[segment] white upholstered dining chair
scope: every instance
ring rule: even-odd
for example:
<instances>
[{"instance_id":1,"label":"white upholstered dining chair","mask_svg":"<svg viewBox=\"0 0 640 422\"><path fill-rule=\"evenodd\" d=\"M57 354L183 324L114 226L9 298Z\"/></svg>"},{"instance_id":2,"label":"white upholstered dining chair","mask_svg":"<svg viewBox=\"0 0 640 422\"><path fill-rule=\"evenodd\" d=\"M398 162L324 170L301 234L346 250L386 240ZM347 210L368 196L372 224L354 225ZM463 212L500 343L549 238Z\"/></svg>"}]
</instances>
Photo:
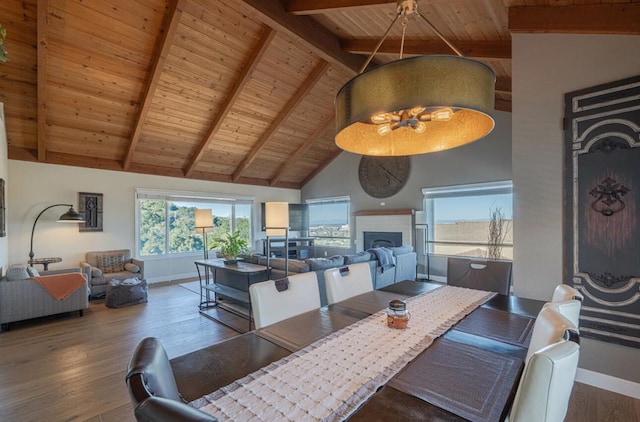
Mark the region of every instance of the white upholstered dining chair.
<instances>
[{"instance_id":1,"label":"white upholstered dining chair","mask_svg":"<svg viewBox=\"0 0 640 422\"><path fill-rule=\"evenodd\" d=\"M554 291L552 298L552 302L555 302L567 300L576 300L583 301L584 297L579 291L572 287L568 285L564 284L559 284Z\"/></svg>"},{"instance_id":2,"label":"white upholstered dining chair","mask_svg":"<svg viewBox=\"0 0 640 422\"><path fill-rule=\"evenodd\" d=\"M579 345L572 341L563 340L547 346L534 353L525 368L519 384L513 404L507 419L508 422L561 422L565 418L578 364L579 354Z\"/></svg>"},{"instance_id":3,"label":"white upholstered dining chair","mask_svg":"<svg viewBox=\"0 0 640 422\"><path fill-rule=\"evenodd\" d=\"M578 291L572 287L564 284L560 284L556 288L552 297L552 301L546 304L545 307L551 307L553 308L567 318L578 328L583 295Z\"/></svg>"},{"instance_id":4,"label":"white upholstered dining chair","mask_svg":"<svg viewBox=\"0 0 640 422\"><path fill-rule=\"evenodd\" d=\"M357 263L345 267L328 269L324 273L327 297L328 304L330 305L357 295L365 293L373 290L373 284L368 263Z\"/></svg>"},{"instance_id":5,"label":"white upholstered dining chair","mask_svg":"<svg viewBox=\"0 0 640 422\"><path fill-rule=\"evenodd\" d=\"M562 340L566 340L571 338L575 339L579 344L579 335L576 327L570 320L554 309L548 307L544 307L539 313L534 324L533 330L528 350L525 361L525 366L527 365L531 357L538 351L550 345Z\"/></svg>"},{"instance_id":6,"label":"white upholstered dining chair","mask_svg":"<svg viewBox=\"0 0 640 422\"><path fill-rule=\"evenodd\" d=\"M252 284L249 289L252 311L256 329L262 328L291 317L320 308L321 304L317 278L315 271L296 274L280 280L270 280Z\"/></svg>"}]
</instances>

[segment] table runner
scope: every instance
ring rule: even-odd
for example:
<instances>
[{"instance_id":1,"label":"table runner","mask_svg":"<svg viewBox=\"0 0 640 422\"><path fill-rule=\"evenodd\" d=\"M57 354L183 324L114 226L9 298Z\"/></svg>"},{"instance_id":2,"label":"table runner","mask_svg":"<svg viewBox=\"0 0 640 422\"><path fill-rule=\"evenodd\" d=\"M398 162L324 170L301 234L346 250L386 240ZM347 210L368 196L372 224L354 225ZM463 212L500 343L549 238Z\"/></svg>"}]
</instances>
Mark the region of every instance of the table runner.
<instances>
[{"instance_id":1,"label":"table runner","mask_svg":"<svg viewBox=\"0 0 640 422\"><path fill-rule=\"evenodd\" d=\"M222 420L263 421L283 420L292 421L326 421L343 420L351 414L379 388L460 319L491 298L496 293L446 286L406 300L412 317L406 330L389 329L386 324L386 309L318 341L297 352L221 389L191 403L195 407Z\"/></svg>"},{"instance_id":2,"label":"table runner","mask_svg":"<svg viewBox=\"0 0 640 422\"><path fill-rule=\"evenodd\" d=\"M387 385L451 412L466 419L478 422L487 422L500 420L502 412L509 397L511 389L524 365L521 359L449 340L441 337L434 345L427 350L390 381Z\"/></svg>"}]
</instances>

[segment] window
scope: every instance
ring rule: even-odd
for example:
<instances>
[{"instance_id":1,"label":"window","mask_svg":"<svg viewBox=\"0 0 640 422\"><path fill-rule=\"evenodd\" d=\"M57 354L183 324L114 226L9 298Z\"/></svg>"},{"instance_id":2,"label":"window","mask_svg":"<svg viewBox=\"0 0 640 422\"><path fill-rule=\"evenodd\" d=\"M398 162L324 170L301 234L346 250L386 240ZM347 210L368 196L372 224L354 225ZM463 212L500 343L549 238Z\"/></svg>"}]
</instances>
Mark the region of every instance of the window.
<instances>
[{"instance_id":1,"label":"window","mask_svg":"<svg viewBox=\"0 0 640 422\"><path fill-rule=\"evenodd\" d=\"M507 259L513 259L513 206L512 181L506 181L423 189L424 207L428 225L429 252L434 254Z\"/></svg>"},{"instance_id":2,"label":"window","mask_svg":"<svg viewBox=\"0 0 640 422\"><path fill-rule=\"evenodd\" d=\"M350 248L350 197L338 197L334 198L314 199L305 200L309 207L309 235L315 238L315 245L322 246L329 246L346 248Z\"/></svg>"},{"instance_id":3,"label":"window","mask_svg":"<svg viewBox=\"0 0 640 422\"><path fill-rule=\"evenodd\" d=\"M253 200L248 198L240 198L209 196L207 194L193 193L167 192L148 190L136 190L137 217L136 224L138 256L156 256L191 253L203 250L203 241L202 234L196 232L195 223L195 209L211 209L214 217L214 228L207 236L210 245L212 239L237 230L248 243L252 245L252 214Z\"/></svg>"}]
</instances>

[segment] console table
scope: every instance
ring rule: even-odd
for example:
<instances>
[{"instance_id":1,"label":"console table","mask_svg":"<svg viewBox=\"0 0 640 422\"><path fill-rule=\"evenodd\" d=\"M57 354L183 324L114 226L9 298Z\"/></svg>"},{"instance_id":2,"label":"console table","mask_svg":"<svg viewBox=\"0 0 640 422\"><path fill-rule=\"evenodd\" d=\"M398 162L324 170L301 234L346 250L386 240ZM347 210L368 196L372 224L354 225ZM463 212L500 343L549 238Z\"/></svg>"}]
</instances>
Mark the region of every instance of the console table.
<instances>
[{"instance_id":1,"label":"console table","mask_svg":"<svg viewBox=\"0 0 640 422\"><path fill-rule=\"evenodd\" d=\"M249 292L249 286L254 283L267 280L269 275L266 266L239 261L235 264L225 264L223 259L195 260L200 282L200 293L201 299L199 307L202 315L226 325L235 330L241 332L251 331L253 327L251 311L251 304ZM244 321L248 319L248 327Z\"/></svg>"},{"instance_id":2,"label":"console table","mask_svg":"<svg viewBox=\"0 0 640 422\"><path fill-rule=\"evenodd\" d=\"M288 239L289 247L288 249L289 253L289 259L298 259L302 260L314 257L315 255L314 242L315 238L311 237L293 237ZM271 237L268 239L269 245L269 251L277 257L284 257L285 251L285 237ZM263 239L263 252L266 256L267 250L267 240Z\"/></svg>"}]
</instances>

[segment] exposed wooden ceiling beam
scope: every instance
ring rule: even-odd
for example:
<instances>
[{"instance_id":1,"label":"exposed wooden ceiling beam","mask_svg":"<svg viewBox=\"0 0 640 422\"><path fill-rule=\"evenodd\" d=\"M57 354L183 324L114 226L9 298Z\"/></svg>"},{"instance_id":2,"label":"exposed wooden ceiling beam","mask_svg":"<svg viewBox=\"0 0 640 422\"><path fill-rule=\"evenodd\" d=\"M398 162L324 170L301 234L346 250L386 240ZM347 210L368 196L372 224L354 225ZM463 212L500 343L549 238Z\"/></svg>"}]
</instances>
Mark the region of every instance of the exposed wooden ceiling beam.
<instances>
[{"instance_id":1,"label":"exposed wooden ceiling beam","mask_svg":"<svg viewBox=\"0 0 640 422\"><path fill-rule=\"evenodd\" d=\"M508 112L511 113L512 111L512 102L507 100L497 99L495 101L495 110L498 111Z\"/></svg>"},{"instance_id":2,"label":"exposed wooden ceiling beam","mask_svg":"<svg viewBox=\"0 0 640 422\"><path fill-rule=\"evenodd\" d=\"M37 153L38 161L42 162L46 162L47 138L46 128L47 126L47 63L48 57L47 44L48 0L38 0L37 5L37 101Z\"/></svg>"},{"instance_id":3,"label":"exposed wooden ceiling beam","mask_svg":"<svg viewBox=\"0 0 640 422\"><path fill-rule=\"evenodd\" d=\"M292 97L274 120L269 127L256 144L234 171L232 178L233 182L237 182L243 172L255 159L258 154L272 135L277 131L284 122L293 112L297 106L325 73L331 64L321 60L311 73L301 85L297 92Z\"/></svg>"},{"instance_id":4,"label":"exposed wooden ceiling beam","mask_svg":"<svg viewBox=\"0 0 640 422\"><path fill-rule=\"evenodd\" d=\"M317 175L323 170L343 152L343 150L339 149L332 155L323 163L314 170L301 182L301 186L303 187L304 186Z\"/></svg>"},{"instance_id":5,"label":"exposed wooden ceiling beam","mask_svg":"<svg viewBox=\"0 0 640 422\"><path fill-rule=\"evenodd\" d=\"M151 104L165 64L166 58L173 43L174 37L182 15L183 6L185 0L172 0L168 14L166 15L163 27L165 29L158 43L155 55L152 60L151 70L142 94L141 104L136 119L134 128L128 144L123 164L124 171L130 168L135 150L139 141L144 123Z\"/></svg>"},{"instance_id":6,"label":"exposed wooden ceiling beam","mask_svg":"<svg viewBox=\"0 0 640 422\"><path fill-rule=\"evenodd\" d=\"M511 59L511 40L483 41L463 41L457 40L452 43L467 57L497 59ZM439 40L429 40L407 39L404 45L404 53L410 55L451 54L456 54L445 43ZM352 53L369 54L373 51L379 40L373 39L352 39L343 41L342 46L345 51ZM391 40L386 40L377 52L385 54L399 54L401 46L401 40L395 39Z\"/></svg>"},{"instance_id":7,"label":"exposed wooden ceiling beam","mask_svg":"<svg viewBox=\"0 0 640 422\"><path fill-rule=\"evenodd\" d=\"M509 30L513 33L563 33L586 34L609 34L636 35L640 34L640 2L622 3L588 4L561 6L553 6L509 7Z\"/></svg>"},{"instance_id":8,"label":"exposed wooden ceiling beam","mask_svg":"<svg viewBox=\"0 0 640 422\"><path fill-rule=\"evenodd\" d=\"M225 100L203 140L198 147L197 151L186 168L185 173L187 177L191 175L194 169L203 156L208 146L215 137L225 119L229 113L245 86L250 80L254 70L263 57L277 32L268 27L258 44L254 47L253 51L247 63L243 66L242 71L235 81Z\"/></svg>"},{"instance_id":9,"label":"exposed wooden ceiling beam","mask_svg":"<svg viewBox=\"0 0 640 422\"><path fill-rule=\"evenodd\" d=\"M357 73L365 61L365 58L350 54L341 49L339 38L312 18L307 16L295 16L286 12L280 1L268 0L221 0L233 9L238 10L255 20L259 21L281 33L287 33L301 40L323 59L334 65Z\"/></svg>"},{"instance_id":10,"label":"exposed wooden ceiling beam","mask_svg":"<svg viewBox=\"0 0 640 422\"><path fill-rule=\"evenodd\" d=\"M512 83L511 78L507 77L497 77L496 81L495 90L498 93L506 93L511 94L512 90Z\"/></svg>"},{"instance_id":11,"label":"exposed wooden ceiling beam","mask_svg":"<svg viewBox=\"0 0 640 422\"><path fill-rule=\"evenodd\" d=\"M270 181L270 185L273 186L280 180L288 168L295 164L317 140L321 136L326 132L330 125L334 124L335 116L331 115L328 119L326 119L312 135L281 165L276 174Z\"/></svg>"},{"instance_id":12,"label":"exposed wooden ceiling beam","mask_svg":"<svg viewBox=\"0 0 640 422\"><path fill-rule=\"evenodd\" d=\"M335 11L343 9L361 7L380 5L383 4L396 3L398 0L289 0L286 5L286 12L297 15L303 15L318 14Z\"/></svg>"}]
</instances>

